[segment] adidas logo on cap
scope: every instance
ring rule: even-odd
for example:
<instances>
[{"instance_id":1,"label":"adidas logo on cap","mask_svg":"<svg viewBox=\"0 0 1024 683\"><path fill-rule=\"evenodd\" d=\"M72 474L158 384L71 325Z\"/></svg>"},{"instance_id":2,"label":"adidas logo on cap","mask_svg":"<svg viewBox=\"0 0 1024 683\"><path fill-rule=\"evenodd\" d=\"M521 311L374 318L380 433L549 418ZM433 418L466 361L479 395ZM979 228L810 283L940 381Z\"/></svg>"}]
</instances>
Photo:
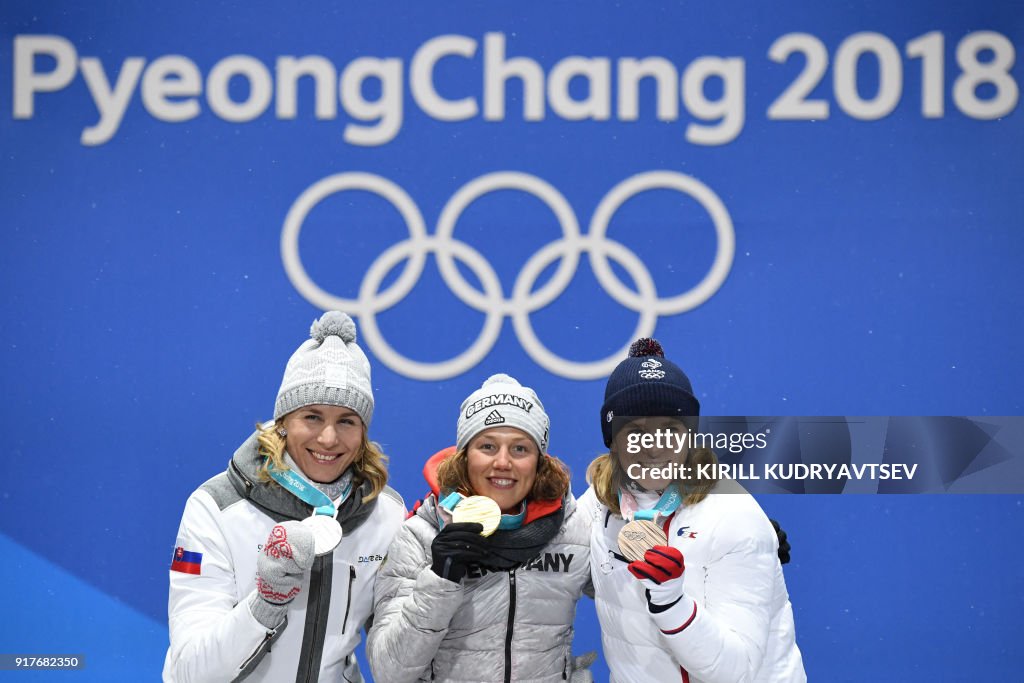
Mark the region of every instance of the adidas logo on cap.
<instances>
[{"instance_id":1,"label":"adidas logo on cap","mask_svg":"<svg viewBox=\"0 0 1024 683\"><path fill-rule=\"evenodd\" d=\"M487 416L484 421L484 425L489 426L497 424L501 424L505 423L505 418L496 410L492 410Z\"/></svg>"}]
</instances>

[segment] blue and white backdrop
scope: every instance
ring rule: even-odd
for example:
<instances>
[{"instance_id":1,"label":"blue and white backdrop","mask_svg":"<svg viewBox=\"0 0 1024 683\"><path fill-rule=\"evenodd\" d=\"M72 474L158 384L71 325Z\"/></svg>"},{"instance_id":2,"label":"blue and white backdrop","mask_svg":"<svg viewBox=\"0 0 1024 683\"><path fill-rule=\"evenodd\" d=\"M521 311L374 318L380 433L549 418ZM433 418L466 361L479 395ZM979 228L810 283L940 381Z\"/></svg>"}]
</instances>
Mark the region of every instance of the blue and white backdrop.
<instances>
[{"instance_id":1,"label":"blue and white backdrop","mask_svg":"<svg viewBox=\"0 0 1024 683\"><path fill-rule=\"evenodd\" d=\"M652 333L690 374L706 413L721 415L1015 415L1021 412L1024 225L1024 126L1019 99L1024 10L1011 1L818 3L792 0L773 3L421 3L6 3L0 11L0 193L3 228L1 362L6 450L0 488L0 572L4 589L0 652L81 653L88 663L75 680L155 680L166 648L166 572L180 513L189 491L219 470L256 421L269 416L284 363L322 308L352 312L372 363L378 407L371 433L390 453L394 486L411 502L425 490L419 471L424 457L453 441L458 402L492 372L507 371L536 388L553 416L552 451L571 464L578 493L587 461L602 451L598 423L603 377L635 337ZM794 560L785 568L811 680L1009 680L1024 666L1019 640L1024 599L1022 496L807 496L764 496L761 502L792 535ZM578 650L600 647L591 604L580 607Z\"/></svg>"}]
</instances>

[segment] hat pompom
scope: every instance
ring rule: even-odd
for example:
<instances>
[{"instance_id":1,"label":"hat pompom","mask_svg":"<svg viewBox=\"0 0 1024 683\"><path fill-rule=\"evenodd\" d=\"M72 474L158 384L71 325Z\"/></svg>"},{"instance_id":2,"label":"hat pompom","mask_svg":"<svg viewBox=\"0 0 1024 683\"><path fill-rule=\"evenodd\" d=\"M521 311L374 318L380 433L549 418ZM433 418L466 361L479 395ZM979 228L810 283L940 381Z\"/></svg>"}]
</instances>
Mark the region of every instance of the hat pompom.
<instances>
[{"instance_id":1,"label":"hat pompom","mask_svg":"<svg viewBox=\"0 0 1024 683\"><path fill-rule=\"evenodd\" d=\"M493 375L483 382L481 388L494 384L511 384L517 386L521 386L519 381L507 374L501 373Z\"/></svg>"},{"instance_id":2,"label":"hat pompom","mask_svg":"<svg viewBox=\"0 0 1024 683\"><path fill-rule=\"evenodd\" d=\"M631 345L628 353L628 357L646 357L651 356L664 357L664 352L662 347L658 341L652 338L645 337L637 340Z\"/></svg>"},{"instance_id":3,"label":"hat pompom","mask_svg":"<svg viewBox=\"0 0 1024 683\"><path fill-rule=\"evenodd\" d=\"M356 327L349 315L339 311L328 311L311 325L310 332L310 337L320 343L330 336L336 336L341 338L343 342L350 343L356 341Z\"/></svg>"}]
</instances>

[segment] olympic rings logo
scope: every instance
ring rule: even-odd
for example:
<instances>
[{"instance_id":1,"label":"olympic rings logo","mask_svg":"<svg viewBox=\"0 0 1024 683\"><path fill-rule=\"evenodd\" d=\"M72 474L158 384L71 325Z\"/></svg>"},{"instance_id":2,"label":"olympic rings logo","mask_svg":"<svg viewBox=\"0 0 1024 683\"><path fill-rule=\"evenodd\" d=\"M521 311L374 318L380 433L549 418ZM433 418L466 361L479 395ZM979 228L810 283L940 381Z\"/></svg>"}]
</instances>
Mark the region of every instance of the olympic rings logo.
<instances>
[{"instance_id":1,"label":"olympic rings logo","mask_svg":"<svg viewBox=\"0 0 1024 683\"><path fill-rule=\"evenodd\" d=\"M360 335L377 357L396 372L420 380L448 379L469 370L481 361L495 345L505 316L511 317L520 344L537 364L556 375L582 380L605 377L626 354L630 341L653 333L659 316L677 315L704 303L720 288L730 271L735 251L735 233L729 213L717 194L695 178L672 171L650 171L629 177L611 189L600 201L586 234L581 233L576 214L564 196L550 184L534 175L502 170L482 176L461 187L443 207L434 236L429 234L418 206L402 188L384 177L358 171L331 175L311 185L295 200L286 217L281 237L281 254L288 278L303 297L322 309L338 309L360 318ZM652 189L672 189L696 199L712 217L718 242L713 263L703 279L687 292L661 299L649 270L633 251L606 236L607 227L618 208L634 195ZM389 247L369 266L355 299L341 297L323 290L308 276L299 253L299 236L306 217L317 204L332 194L353 190L369 191L389 201L404 218L410 237ZM478 338L459 356L437 363L418 362L401 355L383 338L375 316L400 302L416 285L430 253L435 254L444 282L463 303L485 314L485 322ZM530 322L530 314L550 304L568 288L582 255L586 253L599 284L616 302L640 314L637 324L622 348L604 359L590 362L572 362L553 353L538 338ZM478 198L498 190L517 190L531 194L547 204L560 224L562 236L533 254L518 274L510 298L505 298L496 270L476 249L454 237L455 227L463 211ZM617 262L635 281L636 293L621 282L610 267L609 258ZM484 289L480 292L463 277L456 266L456 258L472 270ZM555 260L561 261L551 279L537 291L532 291L540 274ZM402 261L409 261L401 274L384 292L379 289L387 274Z\"/></svg>"}]
</instances>

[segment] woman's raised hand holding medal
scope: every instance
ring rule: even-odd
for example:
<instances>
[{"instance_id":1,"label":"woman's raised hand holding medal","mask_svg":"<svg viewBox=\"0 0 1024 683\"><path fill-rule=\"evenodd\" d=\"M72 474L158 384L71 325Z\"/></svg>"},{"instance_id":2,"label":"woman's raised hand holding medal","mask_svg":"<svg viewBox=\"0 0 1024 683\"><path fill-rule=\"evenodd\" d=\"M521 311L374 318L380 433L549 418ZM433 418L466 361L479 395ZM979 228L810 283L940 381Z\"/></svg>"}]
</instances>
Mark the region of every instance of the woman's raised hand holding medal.
<instances>
[{"instance_id":1,"label":"woman's raised hand holding medal","mask_svg":"<svg viewBox=\"0 0 1024 683\"><path fill-rule=\"evenodd\" d=\"M656 545L645 552L643 558L631 562L627 567L631 574L645 586L649 612L660 613L679 603L684 596L682 579L685 569L683 554L676 548L666 545ZM688 598L686 604L693 603Z\"/></svg>"},{"instance_id":2,"label":"woman's raised hand holding medal","mask_svg":"<svg viewBox=\"0 0 1024 683\"><path fill-rule=\"evenodd\" d=\"M466 574L469 566L484 561L488 554L487 539L481 535L482 525L476 522L467 522L457 523L453 522L446 525L434 538L431 544L431 569L437 576L458 584Z\"/></svg>"},{"instance_id":3,"label":"woman's raised hand holding medal","mask_svg":"<svg viewBox=\"0 0 1024 683\"><path fill-rule=\"evenodd\" d=\"M479 563L485 560L489 553L487 538L497 529L501 518L501 511L496 502L486 496L472 496L463 498L455 494L451 500L455 504L451 512L452 521L444 526L434 539L431 546L432 562L432 569L439 577L458 583L464 577L470 564Z\"/></svg>"},{"instance_id":4,"label":"woman's raised hand holding medal","mask_svg":"<svg viewBox=\"0 0 1024 683\"><path fill-rule=\"evenodd\" d=\"M288 520L274 526L271 531L257 561L256 590L250 599L249 605L252 615L266 628L277 628L284 619L288 604L300 593L303 577L313 564L315 543L312 533L307 526L298 521Z\"/></svg>"}]
</instances>

